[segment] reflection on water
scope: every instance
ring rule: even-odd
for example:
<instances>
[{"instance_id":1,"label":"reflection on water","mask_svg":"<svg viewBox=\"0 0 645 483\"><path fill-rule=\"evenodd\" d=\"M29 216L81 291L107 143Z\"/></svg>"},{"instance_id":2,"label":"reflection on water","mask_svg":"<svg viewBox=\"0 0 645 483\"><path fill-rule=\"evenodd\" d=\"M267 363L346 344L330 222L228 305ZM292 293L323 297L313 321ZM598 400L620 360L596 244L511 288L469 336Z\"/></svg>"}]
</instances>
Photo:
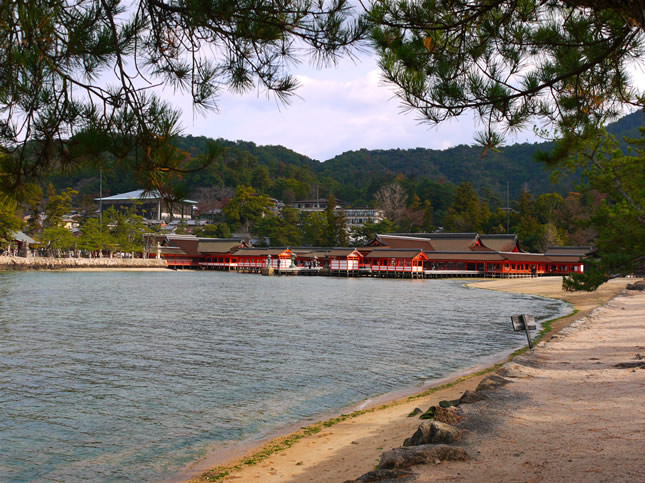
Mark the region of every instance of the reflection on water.
<instances>
[{"instance_id":1,"label":"reflection on water","mask_svg":"<svg viewBox=\"0 0 645 483\"><path fill-rule=\"evenodd\" d=\"M511 333L509 314L532 313L544 320L570 311L564 304L535 297L464 288L460 281L268 277L211 272L167 272L0 273L0 480L74 480L161 479L203 455L212 442L255 438L286 424L345 407L350 403L439 377L475 364L478 360L525 343L525 335Z\"/></svg>"}]
</instances>

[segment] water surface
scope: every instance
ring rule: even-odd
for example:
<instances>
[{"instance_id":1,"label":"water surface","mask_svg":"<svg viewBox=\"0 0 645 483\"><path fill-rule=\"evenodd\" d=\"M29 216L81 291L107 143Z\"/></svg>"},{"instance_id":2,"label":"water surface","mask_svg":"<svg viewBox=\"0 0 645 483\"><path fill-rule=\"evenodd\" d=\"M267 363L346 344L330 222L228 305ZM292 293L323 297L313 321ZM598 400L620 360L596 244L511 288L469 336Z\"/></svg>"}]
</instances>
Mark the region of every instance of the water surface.
<instances>
[{"instance_id":1,"label":"water surface","mask_svg":"<svg viewBox=\"0 0 645 483\"><path fill-rule=\"evenodd\" d=\"M526 342L525 335L511 332L509 316L516 313L534 313L539 320L559 316L571 310L566 304L537 297L465 288L463 282L451 280L410 280L274 277L214 272L0 272L0 480L157 480L173 476L187 464L203 456L214 443L258 438L288 424L305 420L368 398L445 376Z\"/></svg>"}]
</instances>

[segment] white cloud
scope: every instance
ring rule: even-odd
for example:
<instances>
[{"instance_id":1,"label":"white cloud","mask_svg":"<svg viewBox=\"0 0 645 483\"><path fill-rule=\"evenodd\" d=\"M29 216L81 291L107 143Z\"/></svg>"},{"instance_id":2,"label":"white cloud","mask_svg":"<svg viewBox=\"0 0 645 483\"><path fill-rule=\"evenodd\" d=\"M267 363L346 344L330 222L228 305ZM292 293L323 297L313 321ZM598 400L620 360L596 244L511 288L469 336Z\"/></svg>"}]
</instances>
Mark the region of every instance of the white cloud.
<instances>
[{"instance_id":1,"label":"white cloud","mask_svg":"<svg viewBox=\"0 0 645 483\"><path fill-rule=\"evenodd\" d=\"M185 113L183 119L185 133L225 139L253 141L257 144L279 144L315 159L325 160L348 150L406 148L424 147L435 149L443 149L460 144L472 144L475 128L472 119L451 120L436 128L419 122L415 113L402 113L402 108L393 91L382 83L378 69L373 59L367 57L359 65L345 60L335 69L320 70L302 69L297 76L301 86L289 106L281 106L274 98L255 92L239 95L223 93L219 103L219 112L209 112L205 117L193 116L186 98L180 100Z\"/></svg>"}]
</instances>

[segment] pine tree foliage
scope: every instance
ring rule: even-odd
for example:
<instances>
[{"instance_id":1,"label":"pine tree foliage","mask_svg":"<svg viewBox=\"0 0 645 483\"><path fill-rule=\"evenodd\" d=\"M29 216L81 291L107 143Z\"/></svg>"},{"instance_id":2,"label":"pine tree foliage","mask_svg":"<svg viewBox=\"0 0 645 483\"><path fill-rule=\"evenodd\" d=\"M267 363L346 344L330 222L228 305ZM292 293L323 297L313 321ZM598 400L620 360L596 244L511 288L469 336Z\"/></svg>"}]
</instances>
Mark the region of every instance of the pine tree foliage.
<instances>
[{"instance_id":1,"label":"pine tree foliage","mask_svg":"<svg viewBox=\"0 0 645 483\"><path fill-rule=\"evenodd\" d=\"M584 134L588 125L597 126L614 117L627 105L643 105L643 93L636 88L627 71L628 66L643 55L643 2L592 0L501 0L483 1L461 0L380 0L373 3L368 13L373 25L372 38L380 56L380 63L386 80L398 88L398 94L407 106L432 123L437 123L473 110L484 126L477 139L486 147L492 148L501 144L505 133L524 128L532 120L553 128L552 133L559 137Z\"/></svg>"},{"instance_id":2,"label":"pine tree foliage","mask_svg":"<svg viewBox=\"0 0 645 483\"><path fill-rule=\"evenodd\" d=\"M585 274L575 275L565 279L563 286L569 290L593 290L610 277L645 271L645 128L641 128L641 139L626 139L630 147L627 153L623 152L616 138L605 132L599 132L595 139L588 142L576 157L570 159L569 168L574 169L583 169L589 184L589 188L601 194L602 201L591 214L589 222L598 233L595 245L598 251L599 259L596 264L591 264Z\"/></svg>"},{"instance_id":3,"label":"pine tree foliage","mask_svg":"<svg viewBox=\"0 0 645 483\"><path fill-rule=\"evenodd\" d=\"M345 0L282 0L277 2L262 0L140 0L132 2L117 0L44 0L22 1L8 0L0 4L0 147L14 154L16 162L11 172L13 188L52 169L76 165L82 160L95 162L107 152L114 158L133 158L133 168L140 174L189 169L174 153L168 153L168 143L178 131L178 111L154 93L156 88L165 87L189 93L196 110L217 108L217 95L224 89L244 92L256 86L286 101L298 84L288 70L303 56L322 62L334 61L337 55L346 53L364 32L362 21L350 19L351 7Z\"/></svg>"}]
</instances>

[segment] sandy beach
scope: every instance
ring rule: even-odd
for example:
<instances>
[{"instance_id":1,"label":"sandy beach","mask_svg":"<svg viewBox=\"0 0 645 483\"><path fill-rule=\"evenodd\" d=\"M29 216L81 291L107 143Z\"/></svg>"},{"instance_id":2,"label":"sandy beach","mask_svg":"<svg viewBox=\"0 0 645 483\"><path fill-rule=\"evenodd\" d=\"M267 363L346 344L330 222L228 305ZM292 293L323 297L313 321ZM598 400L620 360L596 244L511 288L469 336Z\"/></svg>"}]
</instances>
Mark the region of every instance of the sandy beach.
<instances>
[{"instance_id":1,"label":"sandy beach","mask_svg":"<svg viewBox=\"0 0 645 483\"><path fill-rule=\"evenodd\" d=\"M533 352L519 356L504 366L510 383L490 395L489 400L463 406L463 439L457 443L472 457L469 461L424 465L411 468L416 481L443 480L484 481L566 481L645 480L645 466L642 462L645 444L645 370L637 368L615 368L616 364L637 360L638 354L645 358L645 293L629 291L619 296L631 279L614 279L592 293L566 293L561 290L561 277L497 280L471 283L471 287L526 293L567 300L578 312L553 323L553 332L543 339ZM467 390L474 390L487 373L456 378L453 382L413 397L408 397L338 420L270 441L262 447L231 455L225 464L213 459L199 462L193 468L195 478L205 467L220 464L206 475L222 475L219 481L292 481L341 482L354 479L376 468L383 451L402 446L403 440L415 432L421 421L408 415L417 407L424 410L440 401L457 399Z\"/></svg>"}]
</instances>

